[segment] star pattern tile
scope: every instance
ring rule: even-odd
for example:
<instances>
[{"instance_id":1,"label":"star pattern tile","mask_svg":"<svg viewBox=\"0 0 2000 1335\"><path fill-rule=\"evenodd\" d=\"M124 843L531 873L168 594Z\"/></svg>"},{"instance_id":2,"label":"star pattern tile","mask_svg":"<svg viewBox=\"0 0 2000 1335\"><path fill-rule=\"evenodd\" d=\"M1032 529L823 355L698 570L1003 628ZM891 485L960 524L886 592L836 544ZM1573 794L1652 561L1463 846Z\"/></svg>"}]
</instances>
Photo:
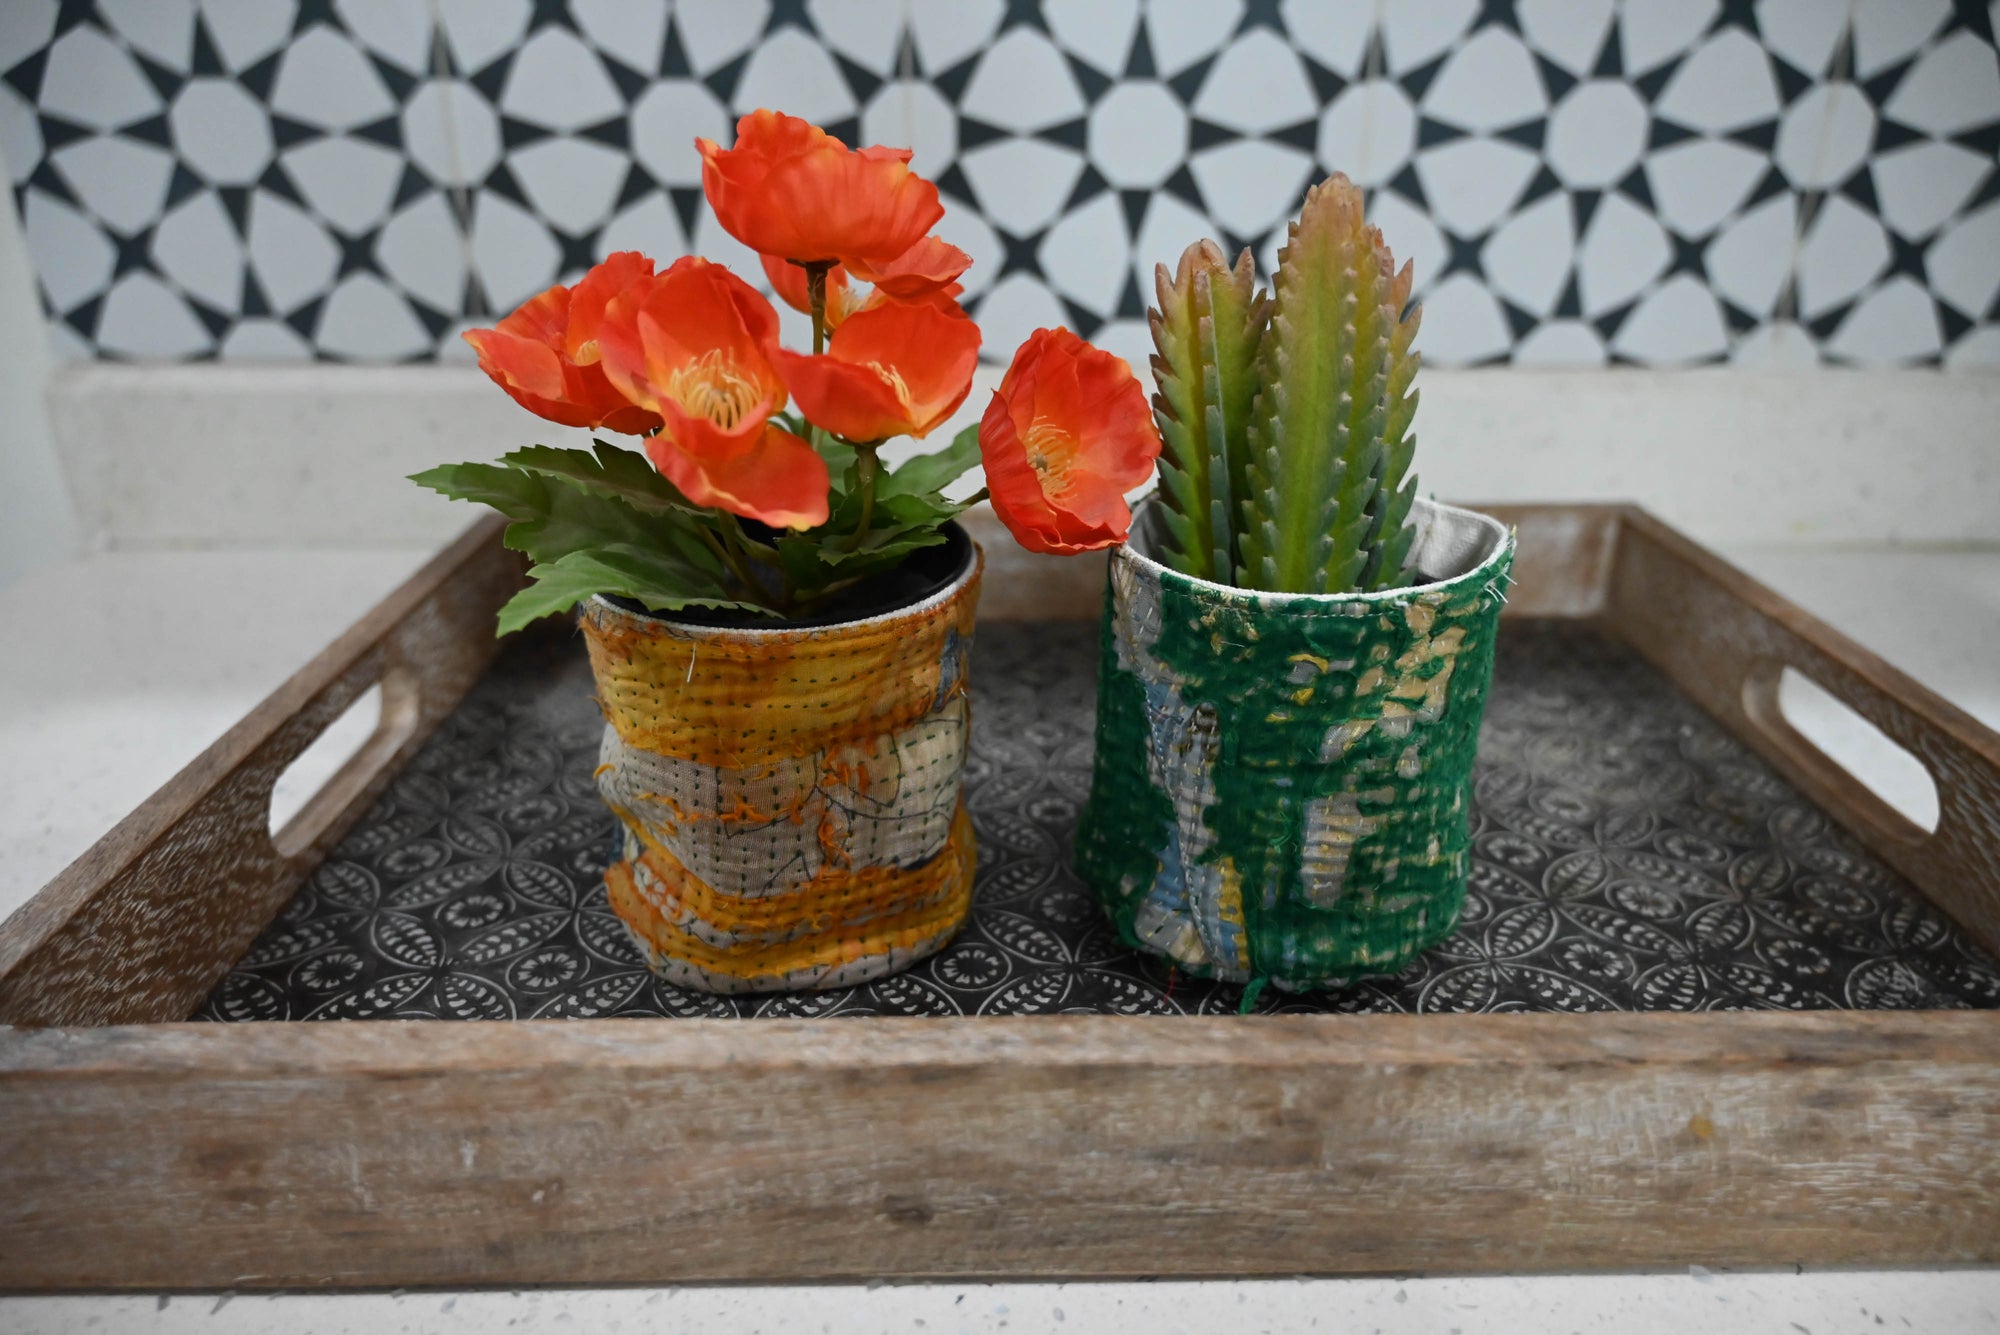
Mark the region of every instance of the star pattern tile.
<instances>
[{"instance_id":1,"label":"star pattern tile","mask_svg":"<svg viewBox=\"0 0 2000 1335\"><path fill-rule=\"evenodd\" d=\"M144 0L16 0L0 10L0 145L59 354L115 358L399 361L463 357L456 335L620 247L745 259L705 213L693 137L726 138L734 116L763 104L815 118L848 141L911 144L951 210L941 231L976 258L965 297L998 357L1036 325L1059 322L1141 361L1152 268L1203 235L1271 263L1305 184L1336 169L1355 177L1428 303L1423 348L1433 364L1990 363L2000 359L2000 80L1991 5L1905 0L1845 7L1786 0L1392 0L990 0L895 5L888 0L684 0L659 8L599 0L447 0L431 8L322 0L157 4Z\"/></svg>"}]
</instances>

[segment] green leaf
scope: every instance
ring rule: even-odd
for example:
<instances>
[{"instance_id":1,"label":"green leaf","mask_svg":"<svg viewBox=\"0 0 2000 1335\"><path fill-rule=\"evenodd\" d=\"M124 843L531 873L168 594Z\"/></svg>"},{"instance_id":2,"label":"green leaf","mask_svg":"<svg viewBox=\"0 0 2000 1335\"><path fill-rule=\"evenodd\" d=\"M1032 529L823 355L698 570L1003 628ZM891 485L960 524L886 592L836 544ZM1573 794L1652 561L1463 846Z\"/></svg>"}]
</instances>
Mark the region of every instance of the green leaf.
<instances>
[{"instance_id":1,"label":"green leaf","mask_svg":"<svg viewBox=\"0 0 2000 1335\"><path fill-rule=\"evenodd\" d=\"M946 538L937 528L916 526L893 533L872 530L869 542L854 550L833 550L800 538L780 539L779 548L787 570L801 594L807 597L817 596L834 583L846 584L891 570L917 550L942 544Z\"/></svg>"},{"instance_id":2,"label":"green leaf","mask_svg":"<svg viewBox=\"0 0 2000 1335\"><path fill-rule=\"evenodd\" d=\"M859 518L858 497L832 515L826 525L807 531L780 535L775 542L789 579L802 597L813 598L835 583L844 584L892 569L915 551L945 542L942 526L976 502L976 497L954 502L937 495L878 495L869 530L859 544L852 544L852 531Z\"/></svg>"},{"instance_id":3,"label":"green leaf","mask_svg":"<svg viewBox=\"0 0 2000 1335\"><path fill-rule=\"evenodd\" d=\"M539 478L499 464L459 463L439 466L411 476L410 480L455 500L462 500L487 505L509 519L529 519L545 511L547 507L547 487Z\"/></svg>"},{"instance_id":4,"label":"green leaf","mask_svg":"<svg viewBox=\"0 0 2000 1335\"><path fill-rule=\"evenodd\" d=\"M714 512L694 505L640 453L595 441L596 453L536 445L517 450L503 457L502 462L535 474L567 482L605 503L625 506L645 517L639 524L652 540L720 576L725 566L699 530L713 530L717 522ZM552 507L569 514L578 508L563 498L552 498ZM605 512L601 517L607 525L618 524L623 532L630 529Z\"/></svg>"},{"instance_id":5,"label":"green leaf","mask_svg":"<svg viewBox=\"0 0 2000 1335\"><path fill-rule=\"evenodd\" d=\"M673 611L692 606L769 611L754 604L733 598L708 574L653 548L615 544L589 550L573 551L555 561L537 564L530 569L531 584L501 608L498 630L504 634L540 617L568 610L580 601L597 593L634 598L653 611Z\"/></svg>"},{"instance_id":6,"label":"green leaf","mask_svg":"<svg viewBox=\"0 0 2000 1335\"><path fill-rule=\"evenodd\" d=\"M596 454L582 450L533 445L505 454L500 463L530 472L571 482L597 494L616 497L643 513L697 513L697 509L640 453L595 440Z\"/></svg>"},{"instance_id":7,"label":"green leaf","mask_svg":"<svg viewBox=\"0 0 2000 1335\"><path fill-rule=\"evenodd\" d=\"M504 544L546 565L571 553L618 544L655 548L718 579L725 569L699 531L712 521L702 512L685 508L685 501L663 501L663 494L678 495L662 477L657 488L640 478L634 466L653 472L643 459L606 445L598 459L582 451L534 447L513 452L504 464L449 464L414 476L413 480L453 498L486 504L512 521L503 538Z\"/></svg>"},{"instance_id":8,"label":"green leaf","mask_svg":"<svg viewBox=\"0 0 2000 1335\"><path fill-rule=\"evenodd\" d=\"M814 428L807 434L815 448L828 465L830 474L838 477L855 466L858 454L854 446L828 432Z\"/></svg>"},{"instance_id":9,"label":"green leaf","mask_svg":"<svg viewBox=\"0 0 2000 1335\"><path fill-rule=\"evenodd\" d=\"M976 422L962 430L943 449L913 457L877 480L877 498L905 495L926 495L938 493L980 462L979 427Z\"/></svg>"}]
</instances>

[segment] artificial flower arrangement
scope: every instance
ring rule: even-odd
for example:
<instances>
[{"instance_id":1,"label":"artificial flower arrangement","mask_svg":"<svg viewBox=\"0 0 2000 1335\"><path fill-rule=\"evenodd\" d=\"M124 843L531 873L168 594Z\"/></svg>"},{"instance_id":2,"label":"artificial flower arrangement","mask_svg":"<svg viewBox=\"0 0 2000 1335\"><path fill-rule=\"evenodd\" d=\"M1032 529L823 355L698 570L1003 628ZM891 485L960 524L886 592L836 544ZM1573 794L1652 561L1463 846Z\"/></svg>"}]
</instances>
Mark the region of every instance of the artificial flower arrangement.
<instances>
[{"instance_id":1,"label":"artificial flower arrangement","mask_svg":"<svg viewBox=\"0 0 2000 1335\"><path fill-rule=\"evenodd\" d=\"M778 296L812 318L812 353L783 347L772 303L726 267L690 255L661 270L637 252L614 253L571 287L550 287L493 328L466 333L483 369L522 406L551 421L639 437L639 451L598 440L595 451L528 446L491 463L446 464L414 479L451 497L488 504L514 521L505 541L531 558L530 584L502 610L503 633L594 595L623 596L657 612L720 608L773 619L815 614L922 548L943 544L945 524L986 493L948 501L943 491L980 459L981 428L968 428L944 448L885 471L878 451L892 437L925 437L964 403L979 358L980 330L955 301L970 257L930 233L944 213L935 186L908 168L909 150L849 149L810 123L766 110L742 117L733 149L698 139L706 195L723 227L757 252ZM1159 447L1138 382L1121 360L1058 330L1039 332L1022 350L985 431L989 490L1029 547L1072 552L1122 541L1129 518L1123 495L1149 478Z\"/></svg>"},{"instance_id":2,"label":"artificial flower arrangement","mask_svg":"<svg viewBox=\"0 0 2000 1335\"><path fill-rule=\"evenodd\" d=\"M670 981L719 992L844 986L888 973L942 947L969 911L975 848L959 792L967 735L968 654L982 560L953 518L982 498L1026 548L1060 555L1112 547L1092 792L1077 835L1076 862L1127 942L1193 971L1250 983L1309 988L1394 969L1451 928L1464 893L1470 768L1512 538L1496 521L1416 497L1411 467L1417 311L1353 185L1338 175L1310 191L1265 296L1246 252L1233 267L1206 241L1157 274L1153 408L1125 362L1060 329L1036 331L1015 354L981 421L940 449L885 470L882 443L935 430L968 395L981 337L955 300L969 257L931 233L944 210L903 149L849 149L805 121L762 110L741 119L732 149L699 139L705 192L723 227L758 252L774 290L812 320L812 353L782 347L771 303L720 264L619 254L468 339L491 378L545 419L639 437L640 449L527 447L490 464L446 465L415 480L508 516L507 543L530 557L529 583L501 612L502 631L577 605L607 723L597 786L622 826L621 854L605 874L611 906ZM1136 517L1126 501L1160 459L1160 491ZM987 488L958 501L944 493L977 461Z\"/></svg>"},{"instance_id":3,"label":"artificial flower arrangement","mask_svg":"<svg viewBox=\"0 0 2000 1335\"><path fill-rule=\"evenodd\" d=\"M987 495L1024 544L1041 551L1077 552L1121 542L1131 519L1123 496L1149 478L1160 447L1141 386L1123 361L1061 330L1041 330L1020 350L981 424L891 470L879 458L886 440L927 436L963 404L977 363L981 334L955 300L969 257L931 233L944 212L935 186L909 169L909 150L848 148L810 123L769 110L743 116L733 148L698 139L706 196L723 228L757 252L775 291L812 320L812 352L783 347L772 303L726 267L692 256L658 269L639 253L613 254L571 287L551 287L495 326L466 334L487 374L529 411L559 423L637 437L637 450L597 439L593 451L531 445L492 463L446 464L414 479L448 496L487 504L511 520L504 541L529 557L528 583L501 611L501 632L577 605L607 723L597 786L624 829L620 855L605 875L612 908L670 981L719 992L847 985L897 969L948 941L969 909L975 849L959 794L968 723L965 683L981 560L952 518ZM988 488L956 501L944 492L984 455Z\"/></svg>"}]
</instances>

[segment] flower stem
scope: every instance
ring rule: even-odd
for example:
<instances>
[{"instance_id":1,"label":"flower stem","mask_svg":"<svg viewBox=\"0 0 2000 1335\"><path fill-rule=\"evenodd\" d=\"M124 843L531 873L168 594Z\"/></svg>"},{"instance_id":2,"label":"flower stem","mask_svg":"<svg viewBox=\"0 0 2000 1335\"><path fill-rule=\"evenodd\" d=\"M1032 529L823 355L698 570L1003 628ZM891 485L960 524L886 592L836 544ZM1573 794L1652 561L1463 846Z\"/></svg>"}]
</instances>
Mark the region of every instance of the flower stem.
<instances>
[{"instance_id":1,"label":"flower stem","mask_svg":"<svg viewBox=\"0 0 2000 1335\"><path fill-rule=\"evenodd\" d=\"M781 559L777 552L767 545L753 540L743 532L739 519L733 514L723 512L726 524L725 533L738 552L768 567L777 568L781 567Z\"/></svg>"},{"instance_id":2,"label":"flower stem","mask_svg":"<svg viewBox=\"0 0 2000 1335\"><path fill-rule=\"evenodd\" d=\"M729 525L722 530L724 537L718 538L716 531L701 525L696 529L742 588L746 600L769 606L762 589L745 563L743 555L735 543L726 538L735 525L733 516L726 516Z\"/></svg>"},{"instance_id":3,"label":"flower stem","mask_svg":"<svg viewBox=\"0 0 2000 1335\"><path fill-rule=\"evenodd\" d=\"M826 295L827 275L833 265L832 261L802 262L806 273L809 302L813 328L814 354L819 355L824 352L827 338L826 309Z\"/></svg>"},{"instance_id":4,"label":"flower stem","mask_svg":"<svg viewBox=\"0 0 2000 1335\"><path fill-rule=\"evenodd\" d=\"M765 599L766 605L787 613L797 611L799 604L798 593L791 575L780 554L771 546L751 539L742 529L740 521L735 515L725 512L724 536L740 562L745 558L762 566L774 576L778 587L775 601ZM756 584L761 593L765 585Z\"/></svg>"},{"instance_id":5,"label":"flower stem","mask_svg":"<svg viewBox=\"0 0 2000 1335\"><path fill-rule=\"evenodd\" d=\"M877 453L880 442L856 443L856 469L860 486L861 507L859 520L847 544L850 550L858 550L865 540L871 525L875 499L876 481L880 471Z\"/></svg>"}]
</instances>

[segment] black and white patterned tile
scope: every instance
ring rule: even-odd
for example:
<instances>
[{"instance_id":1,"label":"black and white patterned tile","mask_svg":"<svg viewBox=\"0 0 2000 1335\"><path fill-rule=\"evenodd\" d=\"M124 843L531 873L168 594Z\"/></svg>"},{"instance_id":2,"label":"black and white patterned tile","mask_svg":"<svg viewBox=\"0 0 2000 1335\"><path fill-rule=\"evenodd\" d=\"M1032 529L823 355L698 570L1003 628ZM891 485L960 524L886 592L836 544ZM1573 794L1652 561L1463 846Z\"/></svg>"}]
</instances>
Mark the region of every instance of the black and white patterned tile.
<instances>
[{"instance_id":1,"label":"black and white patterned tile","mask_svg":"<svg viewBox=\"0 0 2000 1335\"><path fill-rule=\"evenodd\" d=\"M462 356L456 335L617 248L703 253L757 271L703 207L693 137L726 138L737 113L766 104L816 119L850 141L907 143L947 196L946 235L974 256L967 297L997 358L1036 326L1063 322L1143 365L1151 268L1201 235L1252 248L1268 268L1305 184L1340 169L1370 188L1372 214L1417 269L1434 364L2000 363L2000 66L1992 38L2000 5L1940 0L751 0L10 0L0 8L0 143L59 350L72 356L393 361Z\"/></svg>"}]
</instances>

